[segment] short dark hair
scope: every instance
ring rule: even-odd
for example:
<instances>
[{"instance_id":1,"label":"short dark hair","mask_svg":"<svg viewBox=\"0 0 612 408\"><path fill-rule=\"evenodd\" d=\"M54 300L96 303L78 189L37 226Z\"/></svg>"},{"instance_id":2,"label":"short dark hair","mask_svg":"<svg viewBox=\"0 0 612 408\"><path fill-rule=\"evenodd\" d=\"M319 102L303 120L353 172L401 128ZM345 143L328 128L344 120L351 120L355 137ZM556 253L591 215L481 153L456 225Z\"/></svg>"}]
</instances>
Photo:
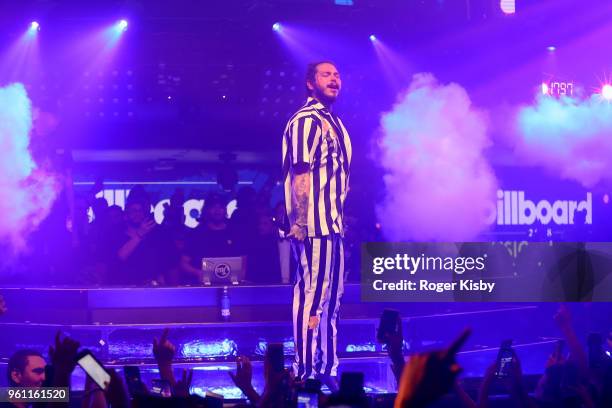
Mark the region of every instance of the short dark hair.
<instances>
[{"instance_id":1,"label":"short dark hair","mask_svg":"<svg viewBox=\"0 0 612 408\"><path fill-rule=\"evenodd\" d=\"M16 351L10 358L7 365L7 377L9 386L18 386L12 379L11 373L15 371L23 372L28 364L28 357L33 356L37 356L44 359L41 353L37 351L29 349L25 349Z\"/></svg>"},{"instance_id":2,"label":"short dark hair","mask_svg":"<svg viewBox=\"0 0 612 408\"><path fill-rule=\"evenodd\" d=\"M305 79L305 86L306 94L308 97L312 96L312 91L308 88L307 83L310 82L314 83L316 81L316 77L317 67L322 64L327 63L332 65L337 68L336 64L334 62L327 60L323 60L307 64Z\"/></svg>"}]
</instances>

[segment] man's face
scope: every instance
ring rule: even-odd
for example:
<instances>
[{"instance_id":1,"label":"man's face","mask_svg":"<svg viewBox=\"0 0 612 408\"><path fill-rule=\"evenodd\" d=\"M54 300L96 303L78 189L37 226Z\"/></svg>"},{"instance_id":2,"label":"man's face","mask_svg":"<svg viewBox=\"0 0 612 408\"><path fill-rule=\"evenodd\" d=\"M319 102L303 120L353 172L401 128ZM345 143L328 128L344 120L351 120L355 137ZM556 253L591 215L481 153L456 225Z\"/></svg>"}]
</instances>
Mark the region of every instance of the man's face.
<instances>
[{"instance_id":1,"label":"man's face","mask_svg":"<svg viewBox=\"0 0 612 408\"><path fill-rule=\"evenodd\" d=\"M225 221L227 219L226 215L227 213L226 209L222 204L218 203L214 203L206 210L206 217L209 221L217 223Z\"/></svg>"},{"instance_id":2,"label":"man's face","mask_svg":"<svg viewBox=\"0 0 612 408\"><path fill-rule=\"evenodd\" d=\"M45 379L45 369L46 363L44 359L38 356L33 355L27 357L27 362L26 366L22 372L16 371L12 371L11 376L12 380L21 387L27 387L34 388L41 387Z\"/></svg>"},{"instance_id":3,"label":"man's face","mask_svg":"<svg viewBox=\"0 0 612 408\"><path fill-rule=\"evenodd\" d=\"M317 66L315 76L315 81L314 83L310 81L307 84L308 88L312 91L314 96L322 102L331 103L335 102L339 94L341 87L341 82L340 75L337 69L333 64L327 63L322 63Z\"/></svg>"},{"instance_id":4,"label":"man's face","mask_svg":"<svg viewBox=\"0 0 612 408\"><path fill-rule=\"evenodd\" d=\"M127 223L133 226L138 226L142 224L148 215L143 205L139 203L130 203L126 208L125 214Z\"/></svg>"}]
</instances>

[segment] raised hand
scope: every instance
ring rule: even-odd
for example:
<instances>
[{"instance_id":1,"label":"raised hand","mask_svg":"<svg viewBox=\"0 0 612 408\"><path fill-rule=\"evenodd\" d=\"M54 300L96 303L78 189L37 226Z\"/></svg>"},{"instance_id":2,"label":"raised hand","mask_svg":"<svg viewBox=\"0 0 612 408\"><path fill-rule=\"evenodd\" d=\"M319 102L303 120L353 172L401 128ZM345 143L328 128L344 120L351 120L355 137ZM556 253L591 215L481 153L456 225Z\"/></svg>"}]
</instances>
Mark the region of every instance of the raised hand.
<instances>
[{"instance_id":1,"label":"raised hand","mask_svg":"<svg viewBox=\"0 0 612 408\"><path fill-rule=\"evenodd\" d=\"M230 372L228 373L236 386L242 390L252 388L252 365L248 357L242 356L238 356L236 362L236 373Z\"/></svg>"},{"instance_id":2,"label":"raised hand","mask_svg":"<svg viewBox=\"0 0 612 408\"><path fill-rule=\"evenodd\" d=\"M447 349L433 352L413 355L406 366L401 377L397 397L395 403L395 408L406 407L425 407L437 399L450 391L461 369L455 360L456 354L470 335L470 330L466 329Z\"/></svg>"},{"instance_id":3,"label":"raised hand","mask_svg":"<svg viewBox=\"0 0 612 408\"><path fill-rule=\"evenodd\" d=\"M151 219L147 219L149 220L144 221L138 228L136 232L141 238L145 236L155 228L157 224L156 224L155 220Z\"/></svg>"},{"instance_id":4,"label":"raised hand","mask_svg":"<svg viewBox=\"0 0 612 408\"><path fill-rule=\"evenodd\" d=\"M110 383L106 387L106 398L110 405L114 408L129 408L129 397L127 389L123 380L119 374L112 368L108 370L110 377Z\"/></svg>"},{"instance_id":5,"label":"raised hand","mask_svg":"<svg viewBox=\"0 0 612 408\"><path fill-rule=\"evenodd\" d=\"M64 374L68 374L72 372L76 365L76 358L77 352L80 346L80 343L68 337L61 338L61 334L59 330L56 334L54 345L49 347L49 354L52 364L56 371Z\"/></svg>"},{"instance_id":6,"label":"raised hand","mask_svg":"<svg viewBox=\"0 0 612 408\"><path fill-rule=\"evenodd\" d=\"M169 329L165 328L160 339L154 338L153 341L153 353L156 360L158 364L171 364L174 358L176 350L175 346L168 340Z\"/></svg>"},{"instance_id":7,"label":"raised hand","mask_svg":"<svg viewBox=\"0 0 612 408\"><path fill-rule=\"evenodd\" d=\"M554 322L558 325L560 329L565 329L571 327L571 314L569 310L565 304L560 304L559 308L554 317Z\"/></svg>"},{"instance_id":8,"label":"raised hand","mask_svg":"<svg viewBox=\"0 0 612 408\"><path fill-rule=\"evenodd\" d=\"M185 398L189 396L193 375L193 369L183 369L181 379L177 381L173 388L173 396L178 397Z\"/></svg>"},{"instance_id":9,"label":"raised hand","mask_svg":"<svg viewBox=\"0 0 612 408\"><path fill-rule=\"evenodd\" d=\"M239 356L236 361L236 373L229 372L230 377L234 383L253 404L257 403L260 397L252 386L252 365L249 359L244 356Z\"/></svg>"}]
</instances>

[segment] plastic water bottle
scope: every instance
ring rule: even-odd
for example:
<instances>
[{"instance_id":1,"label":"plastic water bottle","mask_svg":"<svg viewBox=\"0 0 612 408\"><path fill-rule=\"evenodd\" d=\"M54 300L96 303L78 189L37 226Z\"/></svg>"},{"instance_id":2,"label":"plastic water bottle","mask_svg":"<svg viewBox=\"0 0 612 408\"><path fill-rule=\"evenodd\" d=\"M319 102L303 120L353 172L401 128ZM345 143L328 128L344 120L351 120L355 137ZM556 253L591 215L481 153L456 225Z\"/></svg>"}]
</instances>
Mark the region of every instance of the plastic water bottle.
<instances>
[{"instance_id":1,"label":"plastic water bottle","mask_svg":"<svg viewBox=\"0 0 612 408\"><path fill-rule=\"evenodd\" d=\"M229 321L231 316L230 305L230 300L228 292L228 287L224 285L221 300L221 319L224 321Z\"/></svg>"}]
</instances>

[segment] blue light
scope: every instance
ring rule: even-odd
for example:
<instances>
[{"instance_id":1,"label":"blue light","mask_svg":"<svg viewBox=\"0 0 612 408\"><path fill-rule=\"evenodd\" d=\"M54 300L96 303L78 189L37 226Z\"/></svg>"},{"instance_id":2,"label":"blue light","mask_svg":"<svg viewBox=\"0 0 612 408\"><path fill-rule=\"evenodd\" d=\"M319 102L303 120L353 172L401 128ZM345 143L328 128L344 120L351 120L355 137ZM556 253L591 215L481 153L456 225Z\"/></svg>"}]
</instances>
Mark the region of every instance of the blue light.
<instances>
[{"instance_id":1,"label":"blue light","mask_svg":"<svg viewBox=\"0 0 612 408\"><path fill-rule=\"evenodd\" d=\"M277 22L275 23L274 23L272 27L274 31L275 31L279 32L281 29L281 24Z\"/></svg>"},{"instance_id":2,"label":"blue light","mask_svg":"<svg viewBox=\"0 0 612 408\"><path fill-rule=\"evenodd\" d=\"M337 5L344 6L353 6L354 4L353 0L335 0L335 4Z\"/></svg>"},{"instance_id":3,"label":"blue light","mask_svg":"<svg viewBox=\"0 0 612 408\"><path fill-rule=\"evenodd\" d=\"M205 341L197 340L185 343L182 348L180 353L182 357L187 358L202 357L206 358L213 357L229 357L237 355L237 346L235 342L231 340L225 339L221 341Z\"/></svg>"},{"instance_id":4,"label":"blue light","mask_svg":"<svg viewBox=\"0 0 612 408\"><path fill-rule=\"evenodd\" d=\"M377 37L373 34L372 33L369 37L370 40L372 41L376 41L377 39Z\"/></svg>"},{"instance_id":5,"label":"blue light","mask_svg":"<svg viewBox=\"0 0 612 408\"><path fill-rule=\"evenodd\" d=\"M40 29L40 24L36 21L32 21L30 25L30 26L29 30L33 32L39 31Z\"/></svg>"},{"instance_id":6,"label":"blue light","mask_svg":"<svg viewBox=\"0 0 612 408\"><path fill-rule=\"evenodd\" d=\"M361 352L375 352L376 350L376 345L370 342L363 344L348 344L346 348L346 352L350 353Z\"/></svg>"}]
</instances>

